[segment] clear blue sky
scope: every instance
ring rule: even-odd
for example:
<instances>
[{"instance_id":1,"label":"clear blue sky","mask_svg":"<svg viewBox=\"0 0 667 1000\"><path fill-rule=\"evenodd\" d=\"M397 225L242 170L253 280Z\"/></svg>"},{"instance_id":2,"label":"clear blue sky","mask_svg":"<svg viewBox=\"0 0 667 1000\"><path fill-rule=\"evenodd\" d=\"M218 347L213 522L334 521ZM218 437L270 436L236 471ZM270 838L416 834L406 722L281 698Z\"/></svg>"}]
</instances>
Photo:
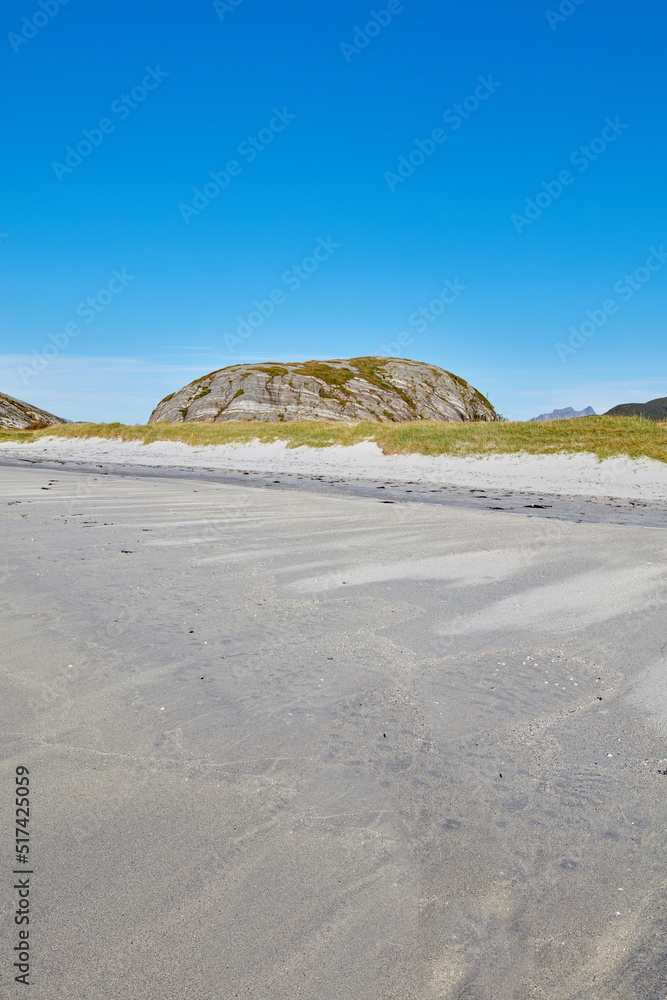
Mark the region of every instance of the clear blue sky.
<instances>
[{"instance_id":1,"label":"clear blue sky","mask_svg":"<svg viewBox=\"0 0 667 1000\"><path fill-rule=\"evenodd\" d=\"M473 0L457 5L435 0L323 0L282 4L261 0L179 3L4 0L0 45L5 114L0 243L1 316L0 389L72 419L144 422L159 399L202 373L246 360L328 358L390 353L436 363L470 380L509 417L524 418L555 407L593 405L599 412L619 402L667 395L665 308L667 285L665 166L667 9L655 0L596 0L548 2Z\"/></svg>"}]
</instances>

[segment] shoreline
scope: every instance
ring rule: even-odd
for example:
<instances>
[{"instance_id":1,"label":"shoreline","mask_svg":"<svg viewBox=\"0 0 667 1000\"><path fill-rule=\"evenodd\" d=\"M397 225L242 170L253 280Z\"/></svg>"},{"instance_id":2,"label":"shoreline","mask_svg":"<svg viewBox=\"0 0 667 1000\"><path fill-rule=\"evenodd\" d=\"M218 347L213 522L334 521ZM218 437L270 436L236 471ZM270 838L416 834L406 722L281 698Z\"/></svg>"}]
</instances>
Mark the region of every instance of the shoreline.
<instances>
[{"instance_id":1,"label":"shoreline","mask_svg":"<svg viewBox=\"0 0 667 1000\"><path fill-rule=\"evenodd\" d=\"M600 460L589 454L535 456L516 454L459 458L450 456L384 455L374 443L316 448L303 446L289 450L284 443L197 446L161 441L146 445L103 439L67 439L45 437L29 444L9 442L0 444L0 467L38 467L53 470L145 478L186 479L232 485L308 491L333 495L374 497L384 503L419 502L580 522L631 524L667 528L667 465L652 459L635 460L624 458Z\"/></svg>"}]
</instances>

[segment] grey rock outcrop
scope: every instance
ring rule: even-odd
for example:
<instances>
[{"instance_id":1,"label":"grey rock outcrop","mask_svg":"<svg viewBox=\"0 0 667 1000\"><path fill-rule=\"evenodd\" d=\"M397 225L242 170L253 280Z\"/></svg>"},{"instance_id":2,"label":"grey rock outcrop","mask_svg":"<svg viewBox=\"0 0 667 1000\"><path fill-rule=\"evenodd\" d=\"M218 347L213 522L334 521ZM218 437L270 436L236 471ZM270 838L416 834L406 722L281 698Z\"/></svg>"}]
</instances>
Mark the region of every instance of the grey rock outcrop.
<instances>
[{"instance_id":1,"label":"grey rock outcrop","mask_svg":"<svg viewBox=\"0 0 667 1000\"><path fill-rule=\"evenodd\" d=\"M34 430L58 424L65 424L69 422L48 412L0 392L0 428L15 430Z\"/></svg>"},{"instance_id":2,"label":"grey rock outcrop","mask_svg":"<svg viewBox=\"0 0 667 1000\"><path fill-rule=\"evenodd\" d=\"M365 357L347 360L313 361L302 363L269 363L238 365L221 369L196 380L161 401L151 415L149 422L217 422L254 420L271 422L300 420L343 421L371 420L404 422L425 419L444 421L495 421L499 418L488 400L465 380L436 366L409 360L379 357Z\"/></svg>"},{"instance_id":3,"label":"grey rock outcrop","mask_svg":"<svg viewBox=\"0 0 667 1000\"><path fill-rule=\"evenodd\" d=\"M575 411L571 406L563 409L557 409L549 413L544 413L534 418L531 418L530 422L536 422L549 421L582 417L596 415L594 409L590 406L580 411Z\"/></svg>"}]
</instances>

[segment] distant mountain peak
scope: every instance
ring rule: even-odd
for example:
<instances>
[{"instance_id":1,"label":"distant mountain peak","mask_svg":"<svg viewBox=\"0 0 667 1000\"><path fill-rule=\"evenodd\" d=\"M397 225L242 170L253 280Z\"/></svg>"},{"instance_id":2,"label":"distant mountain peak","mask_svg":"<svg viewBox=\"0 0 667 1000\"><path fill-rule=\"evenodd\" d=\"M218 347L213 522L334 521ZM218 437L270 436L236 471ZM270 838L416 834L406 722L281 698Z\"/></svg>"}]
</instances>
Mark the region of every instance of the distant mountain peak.
<instances>
[{"instance_id":1,"label":"distant mountain peak","mask_svg":"<svg viewBox=\"0 0 667 1000\"><path fill-rule=\"evenodd\" d=\"M667 421L667 397L660 397L644 403L636 403L620 404L607 411L605 415L618 416L634 416L643 417L658 422L662 422Z\"/></svg>"},{"instance_id":2,"label":"distant mountain peak","mask_svg":"<svg viewBox=\"0 0 667 1000\"><path fill-rule=\"evenodd\" d=\"M596 415L594 409L590 406L580 411L575 411L571 406L563 409L557 409L549 413L543 413L536 417L531 419L531 422L549 421L582 417Z\"/></svg>"}]
</instances>

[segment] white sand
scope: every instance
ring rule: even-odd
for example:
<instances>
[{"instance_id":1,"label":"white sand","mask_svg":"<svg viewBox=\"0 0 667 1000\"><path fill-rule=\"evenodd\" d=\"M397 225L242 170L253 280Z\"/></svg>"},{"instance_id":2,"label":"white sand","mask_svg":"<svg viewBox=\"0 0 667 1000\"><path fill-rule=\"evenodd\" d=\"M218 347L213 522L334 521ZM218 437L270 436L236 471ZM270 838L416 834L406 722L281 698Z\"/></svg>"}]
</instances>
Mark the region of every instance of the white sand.
<instances>
[{"instance_id":1,"label":"white sand","mask_svg":"<svg viewBox=\"0 0 667 1000\"><path fill-rule=\"evenodd\" d=\"M474 457L385 456L376 444L368 442L349 447L335 446L320 449L305 447L290 449L282 442L196 447L174 442L157 442L149 445L101 439L80 439L42 438L30 444L11 442L0 444L0 456L20 458L159 468L208 469L223 473L246 472L273 475L299 475L337 481L361 481L459 487L656 501L667 500L667 464L651 459L633 460L626 458L600 460L589 454L539 456L520 454Z\"/></svg>"}]
</instances>

